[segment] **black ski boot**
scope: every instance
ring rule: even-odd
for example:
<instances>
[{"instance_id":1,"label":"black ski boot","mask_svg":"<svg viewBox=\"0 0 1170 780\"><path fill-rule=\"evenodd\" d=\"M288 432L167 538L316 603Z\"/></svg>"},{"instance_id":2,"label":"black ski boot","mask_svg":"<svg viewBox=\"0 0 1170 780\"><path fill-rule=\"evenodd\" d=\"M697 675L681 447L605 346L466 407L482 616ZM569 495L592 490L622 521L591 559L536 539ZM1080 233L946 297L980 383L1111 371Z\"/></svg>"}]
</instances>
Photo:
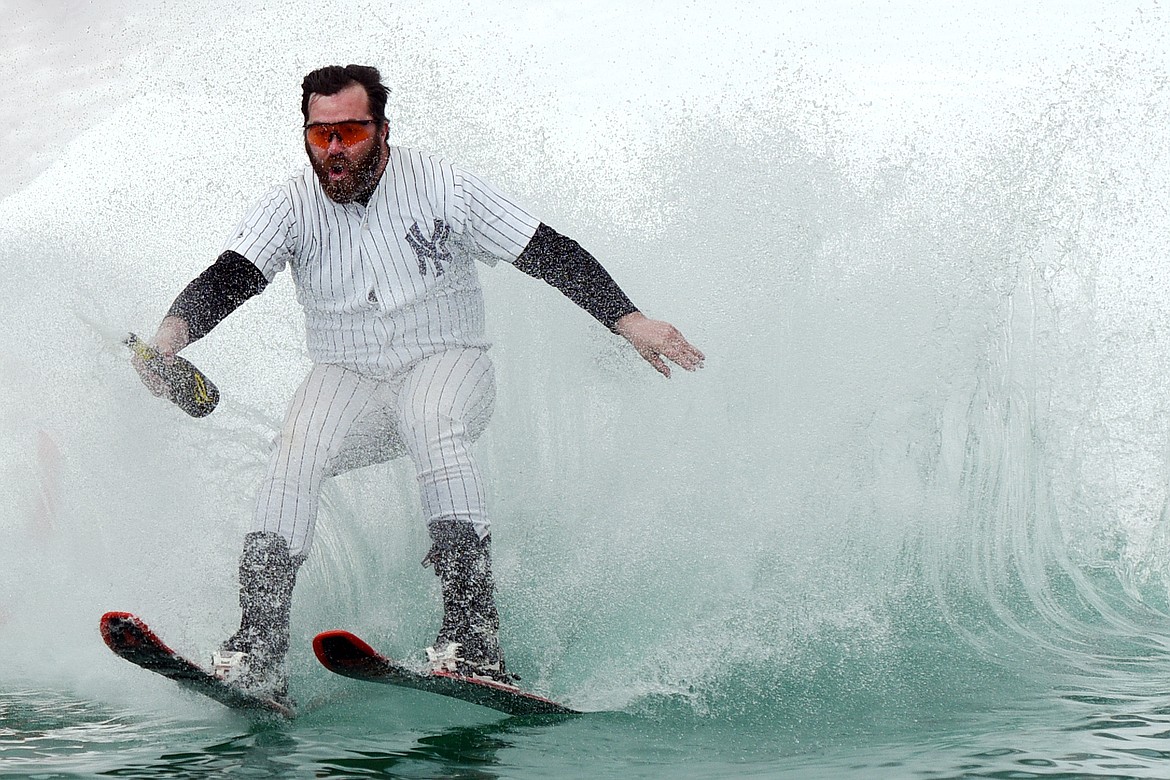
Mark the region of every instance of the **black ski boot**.
<instances>
[{"instance_id":1,"label":"black ski boot","mask_svg":"<svg viewBox=\"0 0 1170 780\"><path fill-rule=\"evenodd\" d=\"M290 556L287 539L273 532L253 532L246 535L239 568L241 619L240 629L225 641L218 652L213 655L213 671L217 676L255 695L272 697L278 701L291 704L288 698L288 676L285 660L289 647L289 628L292 594L298 569L305 559L303 555Z\"/></svg>"},{"instance_id":2,"label":"black ski boot","mask_svg":"<svg viewBox=\"0 0 1170 780\"><path fill-rule=\"evenodd\" d=\"M471 523L455 521L439 521L429 525L433 545L423 561L423 566L432 565L440 579L444 612L442 624L433 646L427 649L427 655L433 667L466 675L484 676L500 682L511 683L519 678L507 672L498 638L499 618L495 604L490 555L490 535L481 540Z\"/></svg>"}]
</instances>

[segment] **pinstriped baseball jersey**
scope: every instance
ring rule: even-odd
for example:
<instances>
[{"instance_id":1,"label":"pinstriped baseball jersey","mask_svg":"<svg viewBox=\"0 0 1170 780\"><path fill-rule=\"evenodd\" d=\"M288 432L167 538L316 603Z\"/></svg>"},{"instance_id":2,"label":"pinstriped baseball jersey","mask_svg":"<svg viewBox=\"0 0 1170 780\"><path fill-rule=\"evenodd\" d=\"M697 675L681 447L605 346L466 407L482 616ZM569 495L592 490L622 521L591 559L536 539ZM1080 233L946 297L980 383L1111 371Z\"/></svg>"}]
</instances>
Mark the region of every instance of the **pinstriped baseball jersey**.
<instances>
[{"instance_id":1,"label":"pinstriped baseball jersey","mask_svg":"<svg viewBox=\"0 0 1170 780\"><path fill-rule=\"evenodd\" d=\"M541 222L527 210L485 182L447 162L413 150L391 146L385 171L367 203L335 203L325 194L311 166L267 194L246 216L224 249L237 252L250 260L270 282L287 265L292 271L299 300L305 310L308 351L314 362L341 365L371 376L388 376L424 357L455 347L486 347L482 293L474 259L493 265L499 260L513 262L525 248Z\"/></svg>"}]
</instances>

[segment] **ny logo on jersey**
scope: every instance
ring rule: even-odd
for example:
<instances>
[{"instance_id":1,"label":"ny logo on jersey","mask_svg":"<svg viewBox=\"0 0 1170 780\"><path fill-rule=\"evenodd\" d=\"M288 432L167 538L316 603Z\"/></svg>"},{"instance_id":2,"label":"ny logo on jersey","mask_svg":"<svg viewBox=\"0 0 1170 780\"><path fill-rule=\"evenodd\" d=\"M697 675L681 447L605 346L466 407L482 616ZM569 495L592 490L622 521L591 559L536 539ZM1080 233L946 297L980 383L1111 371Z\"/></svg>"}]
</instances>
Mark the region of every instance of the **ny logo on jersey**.
<instances>
[{"instance_id":1,"label":"ny logo on jersey","mask_svg":"<svg viewBox=\"0 0 1170 780\"><path fill-rule=\"evenodd\" d=\"M417 222L412 225L409 232L405 237L417 256L420 275L427 275L427 260L434 263L436 278L443 275L444 271L443 262L451 262L451 254L445 245L451 229L441 220L435 218L433 233L429 241L424 237Z\"/></svg>"}]
</instances>

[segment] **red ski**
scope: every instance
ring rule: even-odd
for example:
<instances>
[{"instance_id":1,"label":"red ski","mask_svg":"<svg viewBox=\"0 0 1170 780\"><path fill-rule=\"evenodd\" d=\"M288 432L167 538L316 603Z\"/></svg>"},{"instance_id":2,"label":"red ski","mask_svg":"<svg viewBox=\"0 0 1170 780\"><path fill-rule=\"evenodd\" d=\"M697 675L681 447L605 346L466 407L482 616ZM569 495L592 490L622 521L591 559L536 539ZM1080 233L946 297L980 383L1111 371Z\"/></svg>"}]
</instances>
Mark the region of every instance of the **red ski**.
<instances>
[{"instance_id":1,"label":"red ski","mask_svg":"<svg viewBox=\"0 0 1170 780\"><path fill-rule=\"evenodd\" d=\"M100 631L105 642L115 654L137 665L174 681L184 688L209 697L233 709L269 711L288 718L295 717L295 711L288 703L265 697L254 696L218 678L195 663L183 657L164 644L141 618L126 612L108 612L100 619Z\"/></svg>"},{"instance_id":2,"label":"red ski","mask_svg":"<svg viewBox=\"0 0 1170 780\"><path fill-rule=\"evenodd\" d=\"M332 672L364 681L405 687L459 699L513 715L564 714L580 713L543 697L526 692L515 686L486 679L442 671L417 672L379 654L360 638L346 631L328 631L317 635L313 641L314 651L321 663Z\"/></svg>"}]
</instances>

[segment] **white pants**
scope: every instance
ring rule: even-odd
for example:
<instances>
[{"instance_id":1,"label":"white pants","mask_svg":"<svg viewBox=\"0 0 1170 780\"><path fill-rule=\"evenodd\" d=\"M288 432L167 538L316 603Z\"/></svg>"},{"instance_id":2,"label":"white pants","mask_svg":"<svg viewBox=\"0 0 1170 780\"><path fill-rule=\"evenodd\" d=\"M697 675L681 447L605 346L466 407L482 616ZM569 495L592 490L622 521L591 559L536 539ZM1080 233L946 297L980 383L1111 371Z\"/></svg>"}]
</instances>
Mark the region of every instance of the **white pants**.
<instances>
[{"instance_id":1,"label":"white pants","mask_svg":"<svg viewBox=\"0 0 1170 780\"><path fill-rule=\"evenodd\" d=\"M288 540L292 556L305 553L311 545L324 477L409 454L415 464L427 523L448 518L472 523L482 539L489 530L482 481L469 447L483 431L491 415L496 394L492 361L483 349L454 349L423 359L401 373L387 379L372 378L336 365L315 365L292 400L256 504L252 531L275 531Z\"/></svg>"}]
</instances>

